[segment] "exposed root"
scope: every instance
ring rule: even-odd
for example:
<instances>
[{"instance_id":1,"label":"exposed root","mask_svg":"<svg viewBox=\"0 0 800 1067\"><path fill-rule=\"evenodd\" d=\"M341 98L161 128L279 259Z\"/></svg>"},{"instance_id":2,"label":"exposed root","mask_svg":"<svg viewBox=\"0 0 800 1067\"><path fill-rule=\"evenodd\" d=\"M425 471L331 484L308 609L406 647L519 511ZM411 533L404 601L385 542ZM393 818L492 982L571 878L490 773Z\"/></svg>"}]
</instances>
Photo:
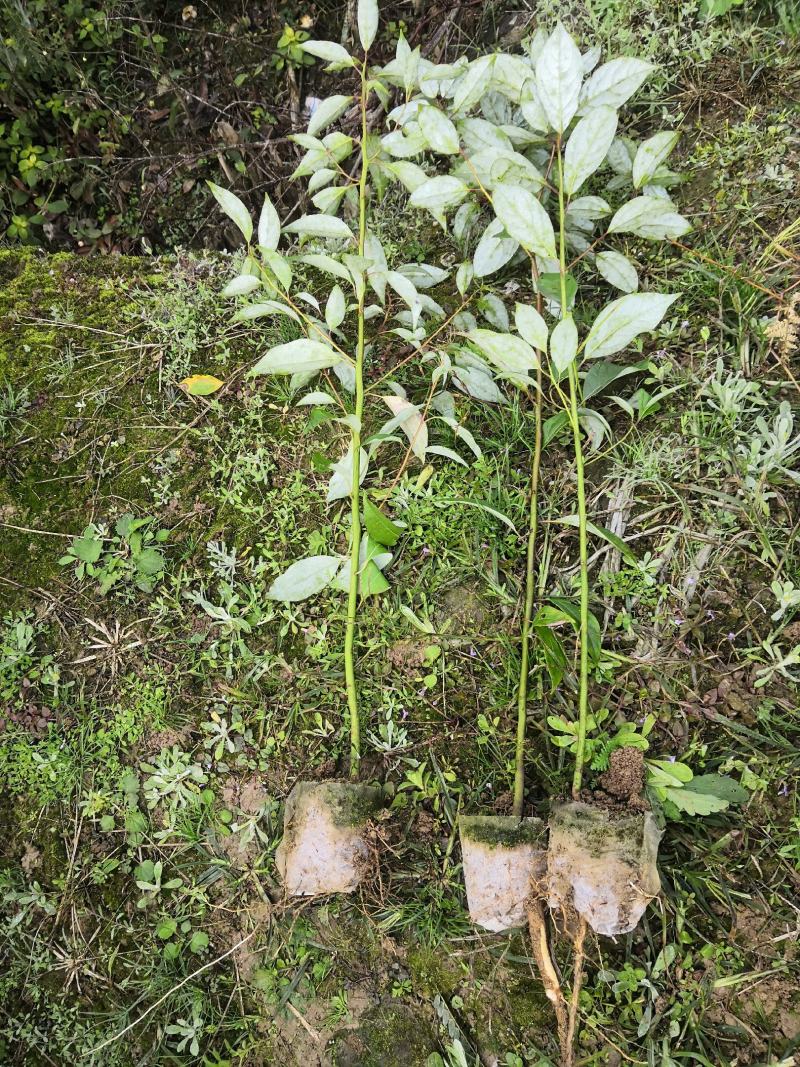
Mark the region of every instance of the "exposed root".
<instances>
[{"instance_id":1,"label":"exposed root","mask_svg":"<svg viewBox=\"0 0 800 1067\"><path fill-rule=\"evenodd\" d=\"M576 1035L580 996L583 984L585 957L585 940L588 928L586 921L570 907L561 912L562 932L572 940L574 955L572 986L569 1004L564 995L559 974L551 953L547 933L545 905L541 895L535 891L526 902L526 907L531 945L546 995L553 1006L556 1017L560 1054L560 1067L574 1067L574 1047Z\"/></svg>"},{"instance_id":2,"label":"exposed root","mask_svg":"<svg viewBox=\"0 0 800 1067\"><path fill-rule=\"evenodd\" d=\"M531 896L526 903L526 908L531 946L547 997L553 1006L556 1017L560 1050L563 1067L572 1067L571 1047L568 1040L569 1028L569 1016L567 1003L562 990L559 977L551 955L547 934L544 903L539 897Z\"/></svg>"},{"instance_id":3,"label":"exposed root","mask_svg":"<svg viewBox=\"0 0 800 1067\"><path fill-rule=\"evenodd\" d=\"M571 1067L573 1060L573 1054L576 1032L580 993L582 988L585 957L584 947L587 928L586 920L581 917L579 921L579 928L573 940L574 954L573 976L566 1039L569 1058L565 1061L566 1067Z\"/></svg>"}]
</instances>

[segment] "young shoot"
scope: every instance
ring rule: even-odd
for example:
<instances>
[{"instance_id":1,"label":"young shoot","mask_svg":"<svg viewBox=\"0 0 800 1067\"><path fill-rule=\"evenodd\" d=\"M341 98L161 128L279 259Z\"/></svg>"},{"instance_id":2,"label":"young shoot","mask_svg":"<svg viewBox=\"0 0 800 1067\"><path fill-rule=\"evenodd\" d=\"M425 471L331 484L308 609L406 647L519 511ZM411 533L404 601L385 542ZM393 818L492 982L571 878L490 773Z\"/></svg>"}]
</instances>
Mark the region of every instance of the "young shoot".
<instances>
[{"instance_id":1,"label":"young shoot","mask_svg":"<svg viewBox=\"0 0 800 1067\"><path fill-rule=\"evenodd\" d=\"M397 477L414 457L421 463L437 455L466 466L465 460L449 447L431 443L431 423L442 422L477 455L481 453L473 437L456 422L453 404L434 391L448 369L447 357L430 346L448 325L442 307L423 291L446 280L448 271L426 263L391 265L374 224L381 192L395 176L387 168L392 161L379 137L370 131L370 107L389 107L392 75L369 68L369 51L378 28L378 7L374 0L359 0L356 19L363 57L351 55L342 45L328 41L305 41L302 49L327 62L328 72L341 72L349 91L319 102L306 131L291 138L305 151L292 177L304 181L313 210L283 225L275 205L266 197L256 227L245 204L233 193L209 182L212 194L243 235L248 248L238 274L224 287L223 295L237 301L236 320L288 319L297 338L271 348L252 368L252 375L287 375L297 405L338 412L333 421L347 432L347 444L331 467L327 504L349 501L349 540L347 553L308 555L294 561L272 585L268 594L278 601L299 602L329 589L345 594L347 603L343 653L350 732L350 772L358 775L361 747L359 703L355 664L355 646L360 600L384 594L390 586L384 574L404 525L391 520L366 493L367 480L377 451L402 441L405 451ZM430 385L424 405L413 402L402 384L386 373L369 382L370 358L377 346L400 342L429 373ZM296 268L315 279L315 292L325 291L323 300L295 284ZM347 131L330 129L355 107L359 119ZM377 411L392 416L371 429Z\"/></svg>"}]
</instances>

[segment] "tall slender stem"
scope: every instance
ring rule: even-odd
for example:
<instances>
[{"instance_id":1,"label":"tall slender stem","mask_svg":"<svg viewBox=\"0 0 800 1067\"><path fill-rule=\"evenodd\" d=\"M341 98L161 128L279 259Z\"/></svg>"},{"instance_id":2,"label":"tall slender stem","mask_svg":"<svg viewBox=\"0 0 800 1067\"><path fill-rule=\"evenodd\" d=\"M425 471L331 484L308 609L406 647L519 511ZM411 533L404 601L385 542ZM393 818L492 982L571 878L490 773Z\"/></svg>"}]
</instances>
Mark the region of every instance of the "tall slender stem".
<instances>
[{"instance_id":1,"label":"tall slender stem","mask_svg":"<svg viewBox=\"0 0 800 1067\"><path fill-rule=\"evenodd\" d=\"M528 695L530 636L535 596L535 553L538 529L538 490L542 443L542 413L543 407L542 354L539 359L537 370L537 391L535 407L535 438L531 469L529 525L526 560L525 596L523 620L521 635L521 659L518 691L514 797L512 812L515 817L521 818L523 814L525 778L524 767L524 751L527 720L527 699Z\"/></svg>"},{"instance_id":2,"label":"tall slender stem","mask_svg":"<svg viewBox=\"0 0 800 1067\"><path fill-rule=\"evenodd\" d=\"M588 714L588 692L589 606L588 539L584 463L579 416L579 397L580 387L576 357L569 367L569 412L573 435L576 464L577 494L579 530L580 580L579 672L579 694L578 727L572 790L573 798L578 799L581 790ZM560 137L557 146L559 209L559 251L561 302L562 316L567 315L567 282L565 224L566 213L564 192L562 147Z\"/></svg>"},{"instance_id":3,"label":"tall slender stem","mask_svg":"<svg viewBox=\"0 0 800 1067\"><path fill-rule=\"evenodd\" d=\"M360 477L361 425L364 407L365 287L362 281L358 293L358 307L357 344L355 364L355 425L351 428L352 470L350 545L350 574L344 652L346 685L350 725L350 776L357 777L360 765L360 726L358 694L355 675L354 648L358 604L359 562L361 535L360 502ZM366 81L367 63L365 58L361 73L361 108L362 126L361 149L361 169L359 183L359 226L358 249L359 256L364 256L366 233L366 189L368 173L367 134L367 96Z\"/></svg>"}]
</instances>

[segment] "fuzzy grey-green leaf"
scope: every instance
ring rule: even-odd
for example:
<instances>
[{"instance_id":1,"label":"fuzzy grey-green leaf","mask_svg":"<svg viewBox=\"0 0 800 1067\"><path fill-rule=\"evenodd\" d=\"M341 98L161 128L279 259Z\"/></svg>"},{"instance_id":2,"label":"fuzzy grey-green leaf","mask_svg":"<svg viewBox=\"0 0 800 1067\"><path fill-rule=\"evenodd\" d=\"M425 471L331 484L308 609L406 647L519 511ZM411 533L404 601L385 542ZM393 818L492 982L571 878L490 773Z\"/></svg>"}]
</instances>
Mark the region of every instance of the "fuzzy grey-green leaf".
<instances>
[{"instance_id":1,"label":"fuzzy grey-green leaf","mask_svg":"<svg viewBox=\"0 0 800 1067\"><path fill-rule=\"evenodd\" d=\"M655 329L673 302L677 299L677 295L650 293L633 293L614 300L601 311L595 320L587 337L584 352L586 359L605 357L621 351L639 334Z\"/></svg>"},{"instance_id":2,"label":"fuzzy grey-green leaf","mask_svg":"<svg viewBox=\"0 0 800 1067\"><path fill-rule=\"evenodd\" d=\"M334 366L344 358L326 344L305 338L301 338L275 347L265 354L252 369L251 374L264 374L273 373L277 374L309 372L314 372Z\"/></svg>"}]
</instances>

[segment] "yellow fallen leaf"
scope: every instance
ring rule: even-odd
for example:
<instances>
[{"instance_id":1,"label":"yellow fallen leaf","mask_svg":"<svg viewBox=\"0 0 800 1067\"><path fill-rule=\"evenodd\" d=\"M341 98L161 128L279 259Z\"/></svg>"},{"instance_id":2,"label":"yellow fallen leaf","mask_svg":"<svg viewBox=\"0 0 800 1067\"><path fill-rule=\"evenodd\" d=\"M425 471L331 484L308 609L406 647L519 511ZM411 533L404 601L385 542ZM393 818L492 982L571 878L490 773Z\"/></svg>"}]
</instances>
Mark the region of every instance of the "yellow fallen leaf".
<instances>
[{"instance_id":1,"label":"yellow fallen leaf","mask_svg":"<svg viewBox=\"0 0 800 1067\"><path fill-rule=\"evenodd\" d=\"M223 381L212 375L192 375L181 382L180 387L190 395L195 396L207 396L216 392L224 385Z\"/></svg>"}]
</instances>

